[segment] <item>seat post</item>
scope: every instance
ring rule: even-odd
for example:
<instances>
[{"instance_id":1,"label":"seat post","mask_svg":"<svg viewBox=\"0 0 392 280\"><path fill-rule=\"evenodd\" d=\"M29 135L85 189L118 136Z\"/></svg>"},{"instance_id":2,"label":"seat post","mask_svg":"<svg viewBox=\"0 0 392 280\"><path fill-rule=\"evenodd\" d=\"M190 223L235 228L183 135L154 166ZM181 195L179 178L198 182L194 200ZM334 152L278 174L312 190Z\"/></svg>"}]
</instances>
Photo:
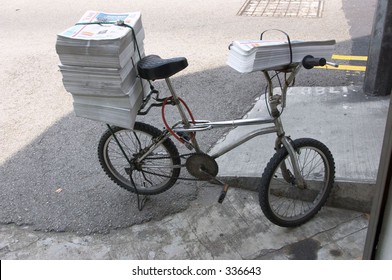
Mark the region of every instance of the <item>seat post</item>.
<instances>
[{"instance_id":1,"label":"seat post","mask_svg":"<svg viewBox=\"0 0 392 280\"><path fill-rule=\"evenodd\" d=\"M188 128L190 127L190 123L185 113L185 111L172 85L170 78L168 77L169 78L165 78L166 83L172 96L172 101L173 99L174 103L178 109L181 116L182 121L184 125L184 128ZM200 148L195 138L193 138L192 141L192 143L194 147L197 152L201 152Z\"/></svg>"},{"instance_id":2,"label":"seat post","mask_svg":"<svg viewBox=\"0 0 392 280\"><path fill-rule=\"evenodd\" d=\"M178 109L181 116L183 122L185 126L185 128L189 128L189 124L190 124L188 119L186 116L184 109L181 104L177 95L172 85L170 78L165 78L165 80L173 98L172 100L173 100L175 104Z\"/></svg>"}]
</instances>

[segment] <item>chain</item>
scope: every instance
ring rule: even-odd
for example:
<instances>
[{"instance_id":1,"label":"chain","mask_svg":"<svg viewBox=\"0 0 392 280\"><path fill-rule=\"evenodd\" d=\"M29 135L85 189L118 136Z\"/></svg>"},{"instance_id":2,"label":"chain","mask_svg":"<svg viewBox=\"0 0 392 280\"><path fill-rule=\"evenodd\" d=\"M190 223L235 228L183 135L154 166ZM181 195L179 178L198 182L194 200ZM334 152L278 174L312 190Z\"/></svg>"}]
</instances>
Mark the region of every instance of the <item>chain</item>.
<instances>
[{"instance_id":1,"label":"chain","mask_svg":"<svg viewBox=\"0 0 392 280\"><path fill-rule=\"evenodd\" d=\"M171 178L171 176L160 174L159 174L152 172L143 170L143 171L140 172L144 173L149 174L165 178ZM177 180L192 181L200 181L199 179L195 178L178 177L177 176Z\"/></svg>"},{"instance_id":2,"label":"chain","mask_svg":"<svg viewBox=\"0 0 392 280\"><path fill-rule=\"evenodd\" d=\"M179 158L183 158L188 157L196 153L189 153L187 154L183 154L175 157L169 156L153 157L149 157L149 156L146 158L151 159L164 159Z\"/></svg>"},{"instance_id":3,"label":"chain","mask_svg":"<svg viewBox=\"0 0 392 280\"><path fill-rule=\"evenodd\" d=\"M195 154L196 153L189 153L187 154L182 154L178 156L174 157L169 156L151 157L147 157L147 159L163 159L180 158L185 158ZM140 171L143 173L144 173L161 177L166 178L171 178L171 176L160 174L144 170ZM194 178L178 177L177 180L194 181L199 181L199 179Z\"/></svg>"}]
</instances>

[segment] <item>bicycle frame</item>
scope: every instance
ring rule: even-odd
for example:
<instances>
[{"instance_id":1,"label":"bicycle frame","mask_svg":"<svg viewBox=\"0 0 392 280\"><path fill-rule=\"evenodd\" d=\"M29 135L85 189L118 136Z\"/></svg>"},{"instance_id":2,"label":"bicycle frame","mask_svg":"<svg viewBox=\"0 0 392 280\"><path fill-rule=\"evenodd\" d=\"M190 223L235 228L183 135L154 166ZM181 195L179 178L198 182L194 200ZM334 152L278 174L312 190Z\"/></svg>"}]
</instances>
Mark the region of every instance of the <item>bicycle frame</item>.
<instances>
[{"instance_id":1,"label":"bicycle frame","mask_svg":"<svg viewBox=\"0 0 392 280\"><path fill-rule=\"evenodd\" d=\"M255 125L264 125L273 124L269 126L258 128L243 136L232 144L209 156L215 159L221 156L243 144L257 136L274 133L277 133L276 149L280 148L282 144L287 149L294 171L298 186L304 186L304 181L301 174L296 153L288 137L286 137L280 117L280 113L277 107L281 104L282 110L286 105L286 99L287 89L294 79L301 67L300 63L290 65L285 71L291 74L286 80L282 90L281 95L273 95L273 89L272 80L267 70L263 72L268 84L268 88L267 97L271 112L271 118L261 118L212 122L205 120L198 120L192 121L187 118L185 111L173 87L169 78L165 80L172 96L172 100L174 104L178 109L182 120L178 122L171 128L174 133L187 133L205 131L216 128L233 127ZM166 130L161 138L148 149L136 162L141 162L162 143L172 135ZM197 153L202 153L195 136L191 140L191 144ZM285 173L286 166L282 166L282 172ZM180 127L175 127L179 125L183 125Z\"/></svg>"},{"instance_id":2,"label":"bicycle frame","mask_svg":"<svg viewBox=\"0 0 392 280\"><path fill-rule=\"evenodd\" d=\"M262 71L267 83L265 91L266 104L269 116L261 118L261 115L251 119L214 121L204 120L196 120L188 106L176 93L171 83L170 77L187 66L186 58L182 57L167 60L155 55L144 57L138 64L139 78L149 80L150 91L144 98L137 115L146 115L152 107L161 107L162 120L165 127L163 131L152 125L137 121L133 130L120 127L111 127L101 136L98 147L98 158L106 174L120 187L137 194L139 211L146 200L139 200L139 194L144 196L159 194L174 186L177 180L200 180L223 186L217 202L222 203L229 188L228 184L219 179L219 167L216 159L258 136L276 132L275 153L265 168L258 185L260 206L267 219L280 226L289 227L301 225L314 216L321 208L326 201L333 185L335 173L335 163L329 148L319 141L311 138L302 138L294 140L285 135L281 117L286 104L287 93L301 67L308 69L318 66L326 65L326 60L308 55L299 62L273 69L267 69ZM198 132L208 131L217 128L235 128L241 126L251 126L244 135L237 137L232 143L207 154L202 151L197 140ZM164 79L170 92L168 97L161 98L150 81ZM166 116L167 105L176 107L181 119L173 125L168 123ZM170 137L174 138L192 151L186 154L174 144ZM278 80L280 88L274 92L274 83ZM184 166L187 172L186 176L179 176Z\"/></svg>"}]
</instances>

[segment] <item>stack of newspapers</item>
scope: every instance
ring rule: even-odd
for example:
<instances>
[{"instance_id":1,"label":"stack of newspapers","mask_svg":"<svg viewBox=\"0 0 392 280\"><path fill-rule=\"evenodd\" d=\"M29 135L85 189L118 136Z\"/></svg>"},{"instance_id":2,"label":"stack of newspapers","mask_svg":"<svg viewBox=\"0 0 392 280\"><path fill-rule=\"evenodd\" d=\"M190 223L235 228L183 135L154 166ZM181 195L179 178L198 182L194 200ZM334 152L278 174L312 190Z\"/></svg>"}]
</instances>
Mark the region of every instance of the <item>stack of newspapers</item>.
<instances>
[{"instance_id":1,"label":"stack of newspapers","mask_svg":"<svg viewBox=\"0 0 392 280\"><path fill-rule=\"evenodd\" d=\"M242 73L252 72L262 70L278 70L283 68L292 62L293 63L301 62L304 57L308 55L311 55L315 57L328 59L332 56L335 46L335 40L323 41L291 41L291 53L289 43L285 41L247 40L242 40L240 41L235 41L231 44L227 64L236 70Z\"/></svg>"},{"instance_id":2,"label":"stack of newspapers","mask_svg":"<svg viewBox=\"0 0 392 280\"><path fill-rule=\"evenodd\" d=\"M82 117L132 129L138 111L143 100L144 93L148 88L145 81L137 78L136 64L144 55L143 41L144 37L144 30L142 25L140 12L115 14L95 11L87 11L82 17L77 24L58 34L56 44L56 50L60 60L59 68L62 73L64 88L73 95L73 105L76 116Z\"/></svg>"}]
</instances>

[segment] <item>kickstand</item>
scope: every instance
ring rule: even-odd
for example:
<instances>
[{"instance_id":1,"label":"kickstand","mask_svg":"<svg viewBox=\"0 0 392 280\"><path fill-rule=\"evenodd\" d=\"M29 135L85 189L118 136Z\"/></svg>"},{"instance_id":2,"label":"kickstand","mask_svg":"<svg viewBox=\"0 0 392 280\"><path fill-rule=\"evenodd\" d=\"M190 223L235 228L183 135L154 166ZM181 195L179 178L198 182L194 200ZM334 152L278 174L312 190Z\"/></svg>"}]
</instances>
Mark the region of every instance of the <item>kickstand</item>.
<instances>
[{"instance_id":1,"label":"kickstand","mask_svg":"<svg viewBox=\"0 0 392 280\"><path fill-rule=\"evenodd\" d=\"M132 177L130 173L130 180L135 189L135 193L137 197L137 206L139 211L142 211L148 199L148 195L144 195L140 194Z\"/></svg>"},{"instance_id":2,"label":"kickstand","mask_svg":"<svg viewBox=\"0 0 392 280\"><path fill-rule=\"evenodd\" d=\"M148 196L139 194L140 193L136 193L137 197L138 210L141 211L142 211L148 199Z\"/></svg>"},{"instance_id":3,"label":"kickstand","mask_svg":"<svg viewBox=\"0 0 392 280\"><path fill-rule=\"evenodd\" d=\"M131 183L134 186L137 197L138 210L141 211L144 207L147 200L147 196L143 195L140 195L132 177L132 172L130 168L129 169L129 175ZM107 126L115 140L119 147L123 155L131 167L131 163L132 164L124 149L119 141L116 136L112 128L108 123Z\"/></svg>"}]
</instances>

